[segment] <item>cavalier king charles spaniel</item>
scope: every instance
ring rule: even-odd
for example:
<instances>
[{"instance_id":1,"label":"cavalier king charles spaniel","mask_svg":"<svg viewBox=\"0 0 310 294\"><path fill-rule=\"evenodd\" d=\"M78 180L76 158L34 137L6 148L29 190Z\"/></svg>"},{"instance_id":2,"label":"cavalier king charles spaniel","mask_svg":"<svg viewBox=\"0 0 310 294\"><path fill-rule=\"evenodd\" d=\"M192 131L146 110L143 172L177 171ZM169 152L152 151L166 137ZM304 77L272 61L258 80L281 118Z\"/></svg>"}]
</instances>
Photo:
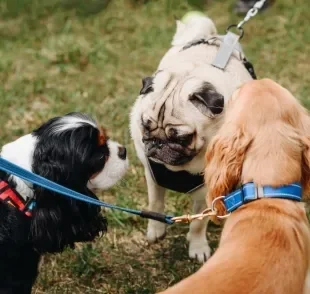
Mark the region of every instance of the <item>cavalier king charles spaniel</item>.
<instances>
[{"instance_id":1,"label":"cavalier king charles spaniel","mask_svg":"<svg viewBox=\"0 0 310 294\"><path fill-rule=\"evenodd\" d=\"M91 241L105 232L107 228L107 221L101 213L100 207L80 201L68 198L4 172L0 172L0 294L26 294L30 293L38 273L38 266L41 254L62 252L66 247L74 247L75 242L82 242ZM96 199L98 199L91 189L107 189L116 183L124 174L128 165L126 148L110 140L105 133L104 129L98 127L95 121L88 116L80 113L71 113L64 116L52 118L30 134L24 136L11 143L4 145L1 152L1 157L50 180ZM27 205L31 199L35 201L35 205L32 210Z\"/></svg>"},{"instance_id":2,"label":"cavalier king charles spaniel","mask_svg":"<svg viewBox=\"0 0 310 294\"><path fill-rule=\"evenodd\" d=\"M205 180L208 188L207 199L209 206L220 196L225 195L250 182L256 184L256 200L246 203L231 213L226 220L218 249L199 271L162 293L167 294L186 294L190 293L201 294L227 294L231 293L246 294L303 294L310 293L310 228L303 203L281 198L265 198L264 186L270 186L274 189L283 189L283 186L298 182L301 186L304 199L309 198L310 188L310 119L307 112L290 92L268 79L247 82L234 93L227 106L223 125L208 147L206 158ZM219 215L226 215L226 207L220 199L215 206ZM270 194L271 197L280 195Z\"/></svg>"}]
</instances>

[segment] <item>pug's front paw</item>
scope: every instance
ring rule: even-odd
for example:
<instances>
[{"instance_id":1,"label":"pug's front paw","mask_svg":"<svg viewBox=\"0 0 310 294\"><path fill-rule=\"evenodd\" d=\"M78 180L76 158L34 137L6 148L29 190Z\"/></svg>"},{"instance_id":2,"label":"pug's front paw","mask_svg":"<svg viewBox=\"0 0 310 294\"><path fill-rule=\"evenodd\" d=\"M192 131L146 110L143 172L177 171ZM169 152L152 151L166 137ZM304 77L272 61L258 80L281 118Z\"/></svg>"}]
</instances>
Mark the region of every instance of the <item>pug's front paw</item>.
<instances>
[{"instance_id":1,"label":"pug's front paw","mask_svg":"<svg viewBox=\"0 0 310 294\"><path fill-rule=\"evenodd\" d=\"M195 259L196 259L201 263L202 263L206 262L211 255L211 250L206 239L191 239L189 243L189 257Z\"/></svg>"},{"instance_id":2,"label":"pug's front paw","mask_svg":"<svg viewBox=\"0 0 310 294\"><path fill-rule=\"evenodd\" d=\"M166 225L163 223L158 222L153 220L149 220L148 224L147 233L147 239L149 243L154 243L158 241L158 240L162 240L165 237L166 233Z\"/></svg>"}]
</instances>

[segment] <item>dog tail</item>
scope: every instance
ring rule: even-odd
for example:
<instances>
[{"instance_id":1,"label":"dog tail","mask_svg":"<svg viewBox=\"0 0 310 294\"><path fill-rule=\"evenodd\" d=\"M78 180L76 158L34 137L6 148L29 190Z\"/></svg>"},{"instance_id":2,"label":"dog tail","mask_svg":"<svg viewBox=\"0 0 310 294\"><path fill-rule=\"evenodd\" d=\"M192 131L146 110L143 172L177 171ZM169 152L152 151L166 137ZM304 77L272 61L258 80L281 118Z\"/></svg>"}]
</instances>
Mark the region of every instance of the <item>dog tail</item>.
<instances>
[{"instance_id":1,"label":"dog tail","mask_svg":"<svg viewBox=\"0 0 310 294\"><path fill-rule=\"evenodd\" d=\"M182 46L188 43L198 39L207 38L218 33L217 32L214 22L208 17L202 13L198 12L190 12L185 15L181 20L176 20L177 29L172 41L172 46Z\"/></svg>"}]
</instances>

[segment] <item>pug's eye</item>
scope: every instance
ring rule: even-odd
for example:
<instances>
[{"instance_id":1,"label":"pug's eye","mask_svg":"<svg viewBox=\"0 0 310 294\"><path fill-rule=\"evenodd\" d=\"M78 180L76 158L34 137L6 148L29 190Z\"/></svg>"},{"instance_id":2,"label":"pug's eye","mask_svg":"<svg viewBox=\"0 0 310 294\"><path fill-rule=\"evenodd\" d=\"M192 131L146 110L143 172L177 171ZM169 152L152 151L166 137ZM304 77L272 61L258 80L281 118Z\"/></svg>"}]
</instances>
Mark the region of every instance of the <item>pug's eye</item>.
<instances>
[{"instance_id":1,"label":"pug's eye","mask_svg":"<svg viewBox=\"0 0 310 294\"><path fill-rule=\"evenodd\" d=\"M142 89L140 91L140 95L144 95L149 93L153 91L154 91L153 86L153 77L147 77L142 79Z\"/></svg>"}]
</instances>

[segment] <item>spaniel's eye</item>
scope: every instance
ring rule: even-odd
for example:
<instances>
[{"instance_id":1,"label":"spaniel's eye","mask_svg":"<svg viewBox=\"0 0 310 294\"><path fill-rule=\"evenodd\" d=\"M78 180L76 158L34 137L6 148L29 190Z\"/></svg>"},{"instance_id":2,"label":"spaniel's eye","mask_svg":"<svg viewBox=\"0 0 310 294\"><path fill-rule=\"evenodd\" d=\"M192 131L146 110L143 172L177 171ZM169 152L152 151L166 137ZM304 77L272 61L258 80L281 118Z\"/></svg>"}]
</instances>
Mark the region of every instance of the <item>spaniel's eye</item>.
<instances>
[{"instance_id":1,"label":"spaniel's eye","mask_svg":"<svg viewBox=\"0 0 310 294\"><path fill-rule=\"evenodd\" d=\"M142 79L142 89L140 91L140 95L144 95L149 93L153 91L154 91L153 86L153 77L147 77Z\"/></svg>"}]
</instances>

